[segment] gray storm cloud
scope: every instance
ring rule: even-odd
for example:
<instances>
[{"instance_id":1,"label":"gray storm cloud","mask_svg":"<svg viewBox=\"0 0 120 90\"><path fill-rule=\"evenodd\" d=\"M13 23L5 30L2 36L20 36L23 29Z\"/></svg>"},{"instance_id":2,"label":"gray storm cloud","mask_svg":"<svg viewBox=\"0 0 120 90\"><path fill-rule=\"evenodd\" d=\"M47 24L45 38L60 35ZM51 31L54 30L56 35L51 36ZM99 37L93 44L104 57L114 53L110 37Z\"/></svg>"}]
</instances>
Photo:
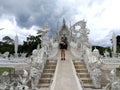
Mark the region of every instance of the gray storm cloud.
<instances>
[{"instance_id":1,"label":"gray storm cloud","mask_svg":"<svg viewBox=\"0 0 120 90\"><path fill-rule=\"evenodd\" d=\"M1 4L0 2L0 13L1 11L0 15L5 14L10 15L14 15L19 26L24 27L31 27L33 25L41 25L46 21L50 22L48 23L54 22L54 12L56 5L55 0L48 0L50 1L42 0L19 0L21 1L15 0L0 0Z\"/></svg>"},{"instance_id":2,"label":"gray storm cloud","mask_svg":"<svg viewBox=\"0 0 120 90\"><path fill-rule=\"evenodd\" d=\"M91 30L90 39L94 44L100 42L96 40L92 40L95 38L99 38L99 36L94 34L96 34L96 32L99 32L106 33L104 29L103 31L102 28L107 28L107 29L111 28L113 31L117 27L118 31L120 27L118 23L120 21L118 18L120 14L116 9L118 8L119 4L118 5L119 0L115 0L117 1L113 3L114 0L0 0L0 20L2 20L1 18L5 19L6 16L11 16L15 17L15 22L18 24L16 25L22 29L19 30L25 30L21 28L26 28L26 30L32 29L30 28L33 26L35 26L42 27L45 22L48 22L51 28L51 32L54 33L54 32L57 27L57 23L59 22L59 26L61 26L63 18L65 18L68 25L69 25L71 21L71 25L72 24L82 19L85 19L87 22L87 27ZM112 13L113 16L109 15ZM116 24L112 23L115 22L116 22ZM1 23L3 22L1 21L0 21ZM112 4L112 8L111 6ZM10 21L12 21L11 19ZM116 21L117 19L117 23Z\"/></svg>"},{"instance_id":3,"label":"gray storm cloud","mask_svg":"<svg viewBox=\"0 0 120 90\"><path fill-rule=\"evenodd\" d=\"M20 1L16 0L0 0L0 13L1 11L0 15L4 14L11 15L15 16L17 22L19 26L24 27L31 27L33 25L41 26L44 24L42 23L48 22L51 26L51 27L55 29L56 25L57 22L62 20L64 18L68 20L68 21L72 20L73 22L74 18L74 14L75 15L78 13L77 8L77 6L84 4L91 6L92 4L92 2L88 0L87 2L79 1L81 2L76 1L78 0L74 1L74 0L70 2L61 0L18 0ZM76 4L75 2L79 2Z\"/></svg>"},{"instance_id":4,"label":"gray storm cloud","mask_svg":"<svg viewBox=\"0 0 120 90\"><path fill-rule=\"evenodd\" d=\"M5 14L10 15L14 15L16 19L19 26L24 27L32 27L30 26L34 24L37 25L41 25L39 26L43 25L43 23L47 21L52 27L53 28L57 27L54 25L56 25L55 23L62 20L64 18L65 18L70 21L74 19L74 15L78 13L77 8L77 6L82 6L83 4L87 6L90 6L94 3L89 0L88 0L85 2L82 1L82 0L78 2L77 0L75 2L74 0L70 2L61 0L18 0L20 1L16 0L0 0L0 13L1 11L0 15ZM98 1L100 0L96 0ZM79 12L81 12L80 10ZM76 3L77 2L79 3Z\"/></svg>"}]
</instances>

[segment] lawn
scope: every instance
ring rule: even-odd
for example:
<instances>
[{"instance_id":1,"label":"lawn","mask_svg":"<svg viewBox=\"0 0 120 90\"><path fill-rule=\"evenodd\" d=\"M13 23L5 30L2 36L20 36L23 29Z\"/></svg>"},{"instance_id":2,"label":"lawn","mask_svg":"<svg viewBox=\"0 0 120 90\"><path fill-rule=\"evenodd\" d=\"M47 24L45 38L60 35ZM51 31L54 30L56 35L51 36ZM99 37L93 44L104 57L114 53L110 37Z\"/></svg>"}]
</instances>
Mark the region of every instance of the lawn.
<instances>
[{"instance_id":1,"label":"lawn","mask_svg":"<svg viewBox=\"0 0 120 90\"><path fill-rule=\"evenodd\" d=\"M13 68L1 67L0 68L0 73L1 75L4 71L11 72L11 71Z\"/></svg>"}]
</instances>

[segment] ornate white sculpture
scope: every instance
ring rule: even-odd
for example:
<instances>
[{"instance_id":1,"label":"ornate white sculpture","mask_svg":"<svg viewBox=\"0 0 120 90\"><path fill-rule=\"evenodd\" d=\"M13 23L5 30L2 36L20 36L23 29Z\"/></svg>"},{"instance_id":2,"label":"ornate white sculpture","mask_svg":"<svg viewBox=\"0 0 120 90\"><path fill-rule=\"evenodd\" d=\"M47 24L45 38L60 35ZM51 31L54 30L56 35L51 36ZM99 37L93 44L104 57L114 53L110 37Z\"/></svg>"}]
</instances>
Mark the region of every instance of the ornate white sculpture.
<instances>
[{"instance_id":1,"label":"ornate white sculpture","mask_svg":"<svg viewBox=\"0 0 120 90\"><path fill-rule=\"evenodd\" d=\"M92 53L91 49L87 48L86 47L86 52L85 50L88 61L89 64L92 63L96 62L96 57L92 55Z\"/></svg>"},{"instance_id":2,"label":"ornate white sculpture","mask_svg":"<svg viewBox=\"0 0 120 90\"><path fill-rule=\"evenodd\" d=\"M9 53L10 52L5 52L3 55L4 58L7 59L8 59Z\"/></svg>"},{"instance_id":3,"label":"ornate white sculpture","mask_svg":"<svg viewBox=\"0 0 120 90\"><path fill-rule=\"evenodd\" d=\"M98 68L94 68L96 69L92 69L94 70L91 72L93 83L96 88L101 88L101 77L102 73L100 69Z\"/></svg>"},{"instance_id":4,"label":"ornate white sculpture","mask_svg":"<svg viewBox=\"0 0 120 90\"><path fill-rule=\"evenodd\" d=\"M113 82L111 86L111 90L120 90L120 80L116 80L118 81Z\"/></svg>"},{"instance_id":5,"label":"ornate white sculpture","mask_svg":"<svg viewBox=\"0 0 120 90\"><path fill-rule=\"evenodd\" d=\"M27 83L31 80L27 78L29 77L22 77L20 74L19 77L19 81L21 85L27 85Z\"/></svg>"},{"instance_id":6,"label":"ornate white sculpture","mask_svg":"<svg viewBox=\"0 0 120 90\"><path fill-rule=\"evenodd\" d=\"M104 53L105 58L111 57L110 56L110 54L106 49Z\"/></svg>"},{"instance_id":7,"label":"ornate white sculpture","mask_svg":"<svg viewBox=\"0 0 120 90\"><path fill-rule=\"evenodd\" d=\"M70 45L72 48L77 49L77 43L71 42Z\"/></svg>"},{"instance_id":8,"label":"ornate white sculpture","mask_svg":"<svg viewBox=\"0 0 120 90\"><path fill-rule=\"evenodd\" d=\"M7 76L9 73L10 72L4 71L2 74L2 76Z\"/></svg>"},{"instance_id":9,"label":"ornate white sculpture","mask_svg":"<svg viewBox=\"0 0 120 90\"><path fill-rule=\"evenodd\" d=\"M35 48L32 52L31 61L31 63L35 61L35 57L37 57L37 50Z\"/></svg>"},{"instance_id":10,"label":"ornate white sculpture","mask_svg":"<svg viewBox=\"0 0 120 90\"><path fill-rule=\"evenodd\" d=\"M110 70L112 71L110 72L112 81L115 81L116 75L116 69L112 69L114 70Z\"/></svg>"},{"instance_id":11,"label":"ornate white sculpture","mask_svg":"<svg viewBox=\"0 0 120 90\"><path fill-rule=\"evenodd\" d=\"M14 89L12 90L30 90L28 86L27 85L23 85L19 83L18 83L17 87Z\"/></svg>"},{"instance_id":12,"label":"ornate white sculpture","mask_svg":"<svg viewBox=\"0 0 120 90\"><path fill-rule=\"evenodd\" d=\"M41 74L43 70L44 66L45 63L47 58L46 57L47 51L47 47L46 46L42 47L40 50L38 46L38 49L33 50L31 58L31 66L30 73L31 81L32 83L31 82L32 89L36 89L38 85L40 77L41 77Z\"/></svg>"},{"instance_id":13,"label":"ornate white sculpture","mask_svg":"<svg viewBox=\"0 0 120 90\"><path fill-rule=\"evenodd\" d=\"M27 54L28 53L21 53L21 58L25 58Z\"/></svg>"},{"instance_id":14,"label":"ornate white sculpture","mask_svg":"<svg viewBox=\"0 0 120 90\"><path fill-rule=\"evenodd\" d=\"M50 31L50 27L49 27L48 23L45 23L43 28L39 30L38 29L38 34L42 35L41 36L41 38L40 38L42 42L41 43L42 48L43 46L48 44L49 40L49 36L48 36Z\"/></svg>"},{"instance_id":15,"label":"ornate white sculpture","mask_svg":"<svg viewBox=\"0 0 120 90\"><path fill-rule=\"evenodd\" d=\"M7 87L7 83L5 82L1 83L0 84L0 90L6 90Z\"/></svg>"},{"instance_id":16,"label":"ornate white sculpture","mask_svg":"<svg viewBox=\"0 0 120 90\"><path fill-rule=\"evenodd\" d=\"M32 89L36 88L38 85L39 80L41 75L41 71L40 73L39 69L32 67L31 68L30 75L31 79L31 83Z\"/></svg>"},{"instance_id":17,"label":"ornate white sculpture","mask_svg":"<svg viewBox=\"0 0 120 90\"><path fill-rule=\"evenodd\" d=\"M109 80L109 83L105 86L104 90L120 90L120 79L116 79L115 76L116 78L116 72L114 68L112 71L111 69L110 75L106 75L108 80Z\"/></svg>"},{"instance_id":18,"label":"ornate white sculpture","mask_svg":"<svg viewBox=\"0 0 120 90\"><path fill-rule=\"evenodd\" d=\"M23 77L26 78L28 77L28 72L24 69L23 68L24 74L23 72Z\"/></svg>"},{"instance_id":19,"label":"ornate white sculpture","mask_svg":"<svg viewBox=\"0 0 120 90\"><path fill-rule=\"evenodd\" d=\"M100 58L100 54L98 49L96 47L93 51L93 55L97 57L98 60Z\"/></svg>"},{"instance_id":20,"label":"ornate white sculpture","mask_svg":"<svg viewBox=\"0 0 120 90\"><path fill-rule=\"evenodd\" d=\"M83 20L80 21L76 23L71 27L72 37L74 39L70 39L72 40L76 39L77 47L77 49L80 48L81 56L84 56L85 49L86 47L90 47L90 45L88 41L88 35L90 30L86 28L86 22ZM81 27L78 29L76 29L76 25L77 26ZM74 34L77 35L73 37Z\"/></svg>"},{"instance_id":21,"label":"ornate white sculpture","mask_svg":"<svg viewBox=\"0 0 120 90\"><path fill-rule=\"evenodd\" d=\"M97 88L101 88L101 79L102 71L98 68L100 68L102 63L99 57L100 55L99 56L99 51L95 48L93 51L93 53L90 48L86 47L85 50L85 58L84 56L85 62L87 66L86 66L89 72L90 72L91 78L93 82L93 85Z\"/></svg>"}]
</instances>

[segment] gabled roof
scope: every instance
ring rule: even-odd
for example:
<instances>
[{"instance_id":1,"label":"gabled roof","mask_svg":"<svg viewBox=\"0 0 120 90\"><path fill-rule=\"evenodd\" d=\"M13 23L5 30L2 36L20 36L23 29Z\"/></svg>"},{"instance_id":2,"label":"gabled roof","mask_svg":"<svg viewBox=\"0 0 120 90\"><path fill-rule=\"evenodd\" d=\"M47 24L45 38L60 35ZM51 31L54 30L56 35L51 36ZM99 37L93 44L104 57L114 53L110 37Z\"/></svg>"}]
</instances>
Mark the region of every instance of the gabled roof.
<instances>
[{"instance_id":1,"label":"gabled roof","mask_svg":"<svg viewBox=\"0 0 120 90\"><path fill-rule=\"evenodd\" d=\"M59 33L63 31L69 32L68 27L66 24L65 18L64 20L63 18L63 23L61 28L59 32Z\"/></svg>"}]
</instances>

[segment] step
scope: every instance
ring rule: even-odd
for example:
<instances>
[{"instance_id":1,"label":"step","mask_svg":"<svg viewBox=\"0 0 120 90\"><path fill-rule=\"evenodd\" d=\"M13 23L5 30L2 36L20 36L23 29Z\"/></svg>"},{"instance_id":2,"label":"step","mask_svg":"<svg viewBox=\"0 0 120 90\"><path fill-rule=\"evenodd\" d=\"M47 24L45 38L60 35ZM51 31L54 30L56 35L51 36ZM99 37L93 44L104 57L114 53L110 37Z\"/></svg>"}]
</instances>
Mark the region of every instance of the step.
<instances>
[{"instance_id":1,"label":"step","mask_svg":"<svg viewBox=\"0 0 120 90\"><path fill-rule=\"evenodd\" d=\"M57 64L57 61L48 61L45 63Z\"/></svg>"},{"instance_id":2,"label":"step","mask_svg":"<svg viewBox=\"0 0 120 90\"><path fill-rule=\"evenodd\" d=\"M79 78L85 78L90 77L89 73L79 73L77 74L81 77Z\"/></svg>"},{"instance_id":3,"label":"step","mask_svg":"<svg viewBox=\"0 0 120 90\"><path fill-rule=\"evenodd\" d=\"M44 68L43 73L54 73L55 71L55 69L45 69Z\"/></svg>"},{"instance_id":4,"label":"step","mask_svg":"<svg viewBox=\"0 0 120 90\"><path fill-rule=\"evenodd\" d=\"M73 62L75 66L76 65L84 65L84 62Z\"/></svg>"},{"instance_id":5,"label":"step","mask_svg":"<svg viewBox=\"0 0 120 90\"><path fill-rule=\"evenodd\" d=\"M72 61L76 63L77 62L84 62L84 60L79 60L81 59L77 60L73 59L75 60Z\"/></svg>"},{"instance_id":6,"label":"step","mask_svg":"<svg viewBox=\"0 0 120 90\"><path fill-rule=\"evenodd\" d=\"M53 77L53 73L42 73L41 78L52 78Z\"/></svg>"},{"instance_id":7,"label":"step","mask_svg":"<svg viewBox=\"0 0 120 90\"><path fill-rule=\"evenodd\" d=\"M90 87L92 88L86 88L83 90L105 90L103 88L99 89L94 88Z\"/></svg>"},{"instance_id":8,"label":"step","mask_svg":"<svg viewBox=\"0 0 120 90\"><path fill-rule=\"evenodd\" d=\"M45 64L45 66L56 66L58 64L53 64L47 63L49 64Z\"/></svg>"},{"instance_id":9,"label":"step","mask_svg":"<svg viewBox=\"0 0 120 90\"><path fill-rule=\"evenodd\" d=\"M94 85L92 84L83 84L84 88L94 88Z\"/></svg>"},{"instance_id":10,"label":"step","mask_svg":"<svg viewBox=\"0 0 120 90\"><path fill-rule=\"evenodd\" d=\"M50 68L51 69L55 69L57 67L55 66L46 65L44 68L45 69Z\"/></svg>"},{"instance_id":11,"label":"step","mask_svg":"<svg viewBox=\"0 0 120 90\"><path fill-rule=\"evenodd\" d=\"M84 75L88 74L89 76L89 73L87 72L83 73L79 73L77 74Z\"/></svg>"},{"instance_id":12,"label":"step","mask_svg":"<svg viewBox=\"0 0 120 90\"><path fill-rule=\"evenodd\" d=\"M56 66L56 64L47 64L44 66Z\"/></svg>"},{"instance_id":13,"label":"step","mask_svg":"<svg viewBox=\"0 0 120 90\"><path fill-rule=\"evenodd\" d=\"M55 65L56 67L57 63L46 63L46 65Z\"/></svg>"},{"instance_id":14,"label":"step","mask_svg":"<svg viewBox=\"0 0 120 90\"><path fill-rule=\"evenodd\" d=\"M51 85L49 84L44 84L46 83L42 84L39 84L38 87L43 88L47 88Z\"/></svg>"},{"instance_id":15,"label":"step","mask_svg":"<svg viewBox=\"0 0 120 90\"><path fill-rule=\"evenodd\" d=\"M46 63L46 65L57 65L57 63L49 62L50 63Z\"/></svg>"},{"instance_id":16,"label":"step","mask_svg":"<svg viewBox=\"0 0 120 90\"><path fill-rule=\"evenodd\" d=\"M57 65L57 61L53 60L49 60L45 63L56 63Z\"/></svg>"},{"instance_id":17,"label":"step","mask_svg":"<svg viewBox=\"0 0 120 90\"><path fill-rule=\"evenodd\" d=\"M45 69L55 69L57 67L55 66L45 66L44 70Z\"/></svg>"},{"instance_id":18,"label":"step","mask_svg":"<svg viewBox=\"0 0 120 90\"><path fill-rule=\"evenodd\" d=\"M84 66L75 66L75 69L86 69L86 67Z\"/></svg>"},{"instance_id":19,"label":"step","mask_svg":"<svg viewBox=\"0 0 120 90\"><path fill-rule=\"evenodd\" d=\"M79 73L88 73L88 70L86 69L76 69L76 72Z\"/></svg>"},{"instance_id":20,"label":"step","mask_svg":"<svg viewBox=\"0 0 120 90\"><path fill-rule=\"evenodd\" d=\"M75 66L76 65L85 65L84 62L73 62Z\"/></svg>"},{"instance_id":21,"label":"step","mask_svg":"<svg viewBox=\"0 0 120 90\"><path fill-rule=\"evenodd\" d=\"M81 78L82 82L85 84L91 84L92 82L92 80L87 78L88 79L85 79Z\"/></svg>"},{"instance_id":22,"label":"step","mask_svg":"<svg viewBox=\"0 0 120 90\"><path fill-rule=\"evenodd\" d=\"M82 64L78 64L80 65L73 65L76 66L81 66L81 67L86 65Z\"/></svg>"},{"instance_id":23,"label":"step","mask_svg":"<svg viewBox=\"0 0 120 90\"><path fill-rule=\"evenodd\" d=\"M48 85L51 81L51 79L49 78L41 78L39 82L42 83L48 83Z\"/></svg>"},{"instance_id":24,"label":"step","mask_svg":"<svg viewBox=\"0 0 120 90\"><path fill-rule=\"evenodd\" d=\"M53 60L49 60L47 61L42 74L41 73L41 77L39 81L39 86L37 87L40 87L40 90L44 90L48 89L50 85L52 78L54 74L57 63L58 62ZM45 89L43 89L43 88L44 88Z\"/></svg>"}]
</instances>

